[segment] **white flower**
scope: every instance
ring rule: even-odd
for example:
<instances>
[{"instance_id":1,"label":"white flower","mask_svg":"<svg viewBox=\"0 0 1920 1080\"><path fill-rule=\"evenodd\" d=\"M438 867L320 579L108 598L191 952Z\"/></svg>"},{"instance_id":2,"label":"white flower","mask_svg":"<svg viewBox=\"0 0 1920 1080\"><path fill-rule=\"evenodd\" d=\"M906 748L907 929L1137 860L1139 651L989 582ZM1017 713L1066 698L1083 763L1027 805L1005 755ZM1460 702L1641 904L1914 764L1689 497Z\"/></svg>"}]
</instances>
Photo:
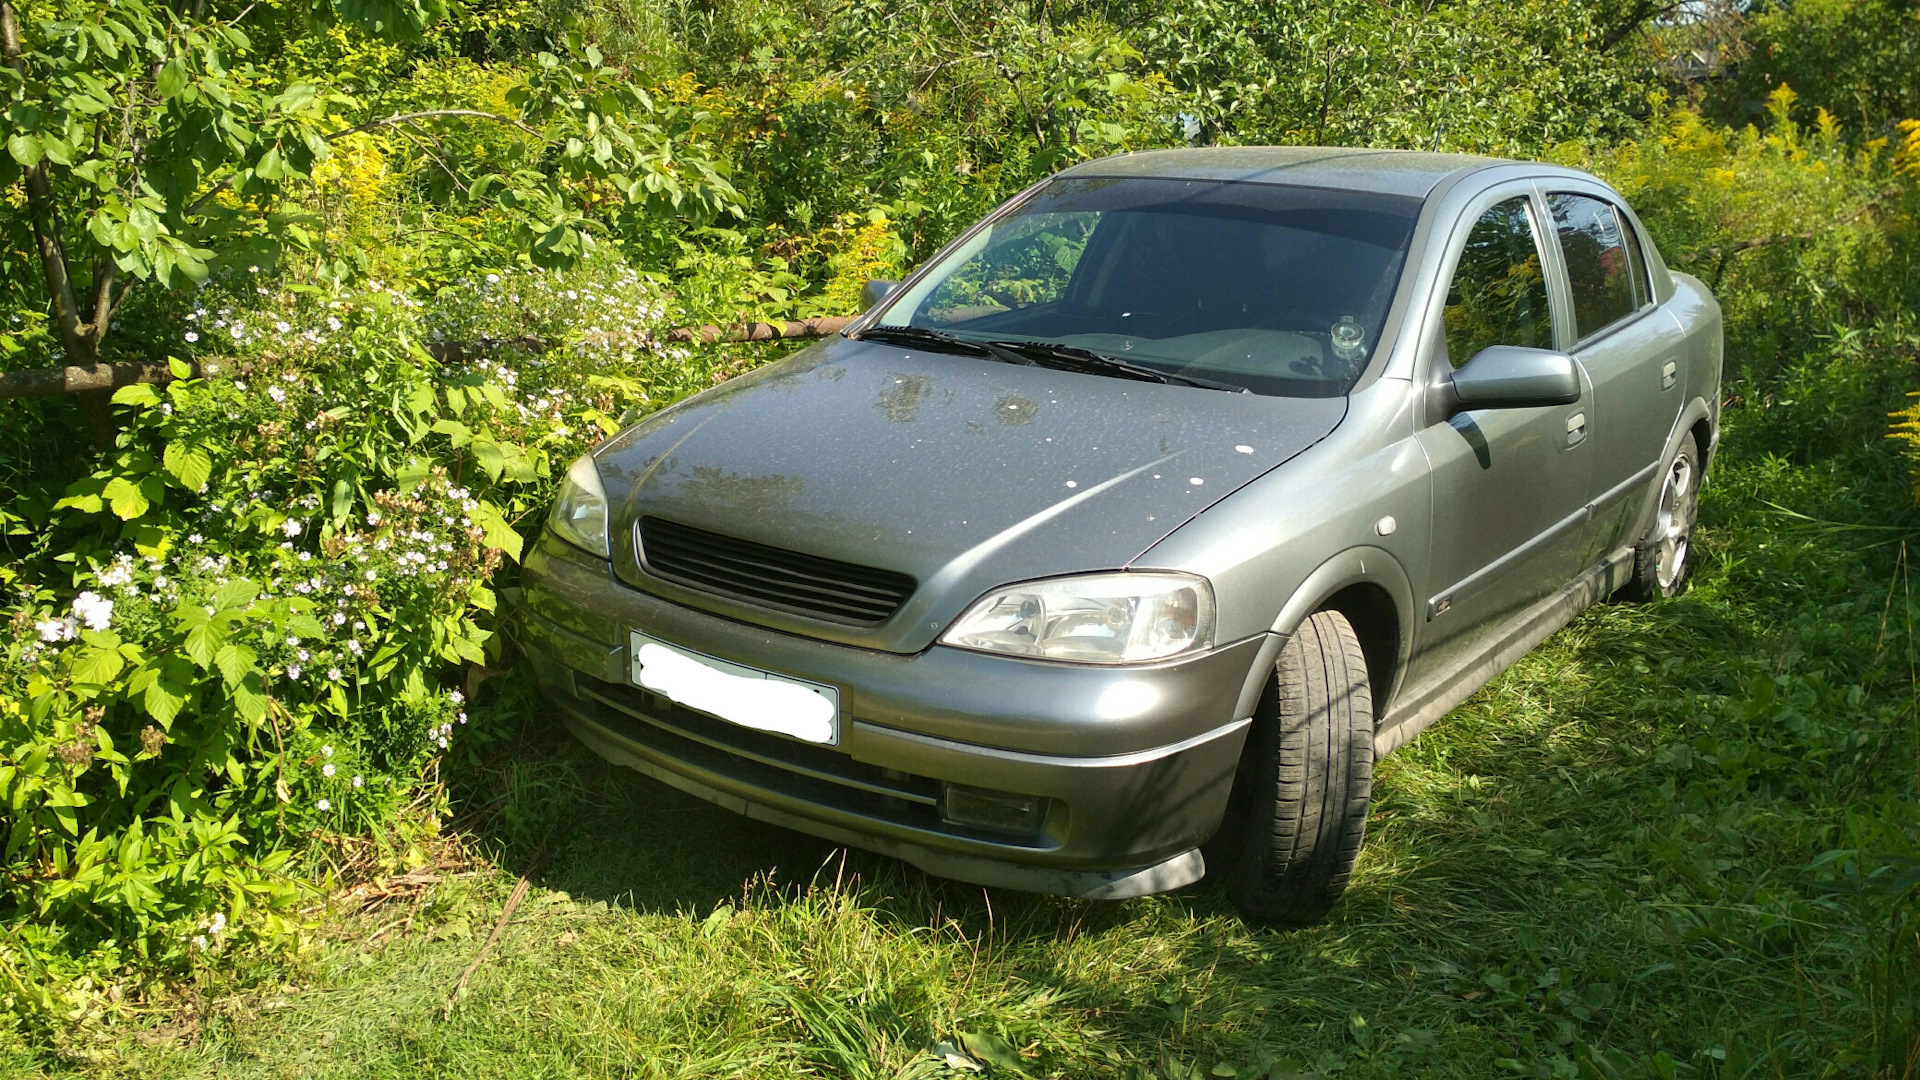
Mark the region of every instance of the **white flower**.
<instances>
[{"instance_id":1,"label":"white flower","mask_svg":"<svg viewBox=\"0 0 1920 1080\"><path fill-rule=\"evenodd\" d=\"M116 587L126 585L131 581L132 573L132 560L123 556L98 575L98 580L101 585L109 587Z\"/></svg>"},{"instance_id":2,"label":"white flower","mask_svg":"<svg viewBox=\"0 0 1920 1080\"><path fill-rule=\"evenodd\" d=\"M449 740L445 737L441 737L436 740L438 746L442 749L446 749L449 745Z\"/></svg>"},{"instance_id":3,"label":"white flower","mask_svg":"<svg viewBox=\"0 0 1920 1080\"><path fill-rule=\"evenodd\" d=\"M270 386L268 392L269 397L277 403L284 402L286 398L285 392L278 386Z\"/></svg>"},{"instance_id":4,"label":"white flower","mask_svg":"<svg viewBox=\"0 0 1920 1080\"><path fill-rule=\"evenodd\" d=\"M304 649L300 649L297 654L297 658L303 662L307 661L311 659L310 653ZM332 752L330 747L324 751L330 755Z\"/></svg>"},{"instance_id":5,"label":"white flower","mask_svg":"<svg viewBox=\"0 0 1920 1080\"><path fill-rule=\"evenodd\" d=\"M300 680L302 669L300 665L294 664L288 666L286 670L288 678L295 681Z\"/></svg>"},{"instance_id":6,"label":"white flower","mask_svg":"<svg viewBox=\"0 0 1920 1080\"><path fill-rule=\"evenodd\" d=\"M191 940L192 945L197 948L204 950L208 947L208 939L203 935L195 935Z\"/></svg>"},{"instance_id":7,"label":"white flower","mask_svg":"<svg viewBox=\"0 0 1920 1080\"><path fill-rule=\"evenodd\" d=\"M36 623L35 628L39 634L42 642L55 643L73 639L78 625L71 619L50 619Z\"/></svg>"},{"instance_id":8,"label":"white flower","mask_svg":"<svg viewBox=\"0 0 1920 1080\"><path fill-rule=\"evenodd\" d=\"M283 335L291 331L291 325L287 322L282 320L275 323L275 327L277 332Z\"/></svg>"},{"instance_id":9,"label":"white flower","mask_svg":"<svg viewBox=\"0 0 1920 1080\"><path fill-rule=\"evenodd\" d=\"M366 571L364 576L366 581L373 582L377 580L377 573L373 570Z\"/></svg>"},{"instance_id":10,"label":"white flower","mask_svg":"<svg viewBox=\"0 0 1920 1080\"><path fill-rule=\"evenodd\" d=\"M327 322L329 330L336 331L340 329L342 324L338 318L333 316L329 316Z\"/></svg>"},{"instance_id":11,"label":"white flower","mask_svg":"<svg viewBox=\"0 0 1920 1080\"><path fill-rule=\"evenodd\" d=\"M333 617L333 621L336 626L340 626L345 624L347 620L344 613L336 612Z\"/></svg>"},{"instance_id":12,"label":"white flower","mask_svg":"<svg viewBox=\"0 0 1920 1080\"><path fill-rule=\"evenodd\" d=\"M342 678L342 672L336 667L330 667L327 673L328 680L339 682Z\"/></svg>"},{"instance_id":13,"label":"white flower","mask_svg":"<svg viewBox=\"0 0 1920 1080\"><path fill-rule=\"evenodd\" d=\"M369 511L366 515L365 520L369 526L378 526L382 520L380 514L376 511Z\"/></svg>"},{"instance_id":14,"label":"white flower","mask_svg":"<svg viewBox=\"0 0 1920 1080\"><path fill-rule=\"evenodd\" d=\"M323 744L322 751L323 756L329 758L333 755L333 749L330 744Z\"/></svg>"},{"instance_id":15,"label":"white flower","mask_svg":"<svg viewBox=\"0 0 1920 1080\"><path fill-rule=\"evenodd\" d=\"M356 789L361 788L363 784L363 778L359 775L354 775L351 780L351 786Z\"/></svg>"},{"instance_id":16,"label":"white flower","mask_svg":"<svg viewBox=\"0 0 1920 1080\"><path fill-rule=\"evenodd\" d=\"M211 921L208 928L211 933L217 935L223 932L227 925L227 920L224 912L216 912Z\"/></svg>"},{"instance_id":17,"label":"white flower","mask_svg":"<svg viewBox=\"0 0 1920 1080\"><path fill-rule=\"evenodd\" d=\"M350 640L347 647L352 654L357 657L362 654L362 644L356 640Z\"/></svg>"},{"instance_id":18,"label":"white flower","mask_svg":"<svg viewBox=\"0 0 1920 1080\"><path fill-rule=\"evenodd\" d=\"M457 714L458 722L463 725L467 723L467 715L463 710Z\"/></svg>"},{"instance_id":19,"label":"white flower","mask_svg":"<svg viewBox=\"0 0 1920 1080\"><path fill-rule=\"evenodd\" d=\"M290 636L286 640L287 647L297 648L300 644L300 640L298 637Z\"/></svg>"},{"instance_id":20,"label":"white flower","mask_svg":"<svg viewBox=\"0 0 1920 1080\"><path fill-rule=\"evenodd\" d=\"M74 600L72 606L75 615L91 629L95 631L104 631L110 627L113 603L90 591L84 591Z\"/></svg>"},{"instance_id":21,"label":"white flower","mask_svg":"<svg viewBox=\"0 0 1920 1080\"><path fill-rule=\"evenodd\" d=\"M327 811L331 809L330 801L322 796L315 804L317 809L321 811Z\"/></svg>"},{"instance_id":22,"label":"white flower","mask_svg":"<svg viewBox=\"0 0 1920 1080\"><path fill-rule=\"evenodd\" d=\"M464 702L464 695L460 690L456 689L450 691L448 695L449 701L456 705L460 704Z\"/></svg>"},{"instance_id":23,"label":"white flower","mask_svg":"<svg viewBox=\"0 0 1920 1080\"><path fill-rule=\"evenodd\" d=\"M191 343L197 342L199 338L199 334L194 331L188 331L184 336L186 342Z\"/></svg>"},{"instance_id":24,"label":"white flower","mask_svg":"<svg viewBox=\"0 0 1920 1080\"><path fill-rule=\"evenodd\" d=\"M335 775L336 769L335 764L328 762L322 765L322 773L324 777L331 778Z\"/></svg>"},{"instance_id":25,"label":"white flower","mask_svg":"<svg viewBox=\"0 0 1920 1080\"><path fill-rule=\"evenodd\" d=\"M190 544L194 544L196 545L202 543L204 539L202 535L198 533L191 533L187 539Z\"/></svg>"},{"instance_id":26,"label":"white flower","mask_svg":"<svg viewBox=\"0 0 1920 1080\"><path fill-rule=\"evenodd\" d=\"M302 525L298 520L292 519L288 519L282 526L282 530L285 535L290 538L299 536L302 530Z\"/></svg>"}]
</instances>

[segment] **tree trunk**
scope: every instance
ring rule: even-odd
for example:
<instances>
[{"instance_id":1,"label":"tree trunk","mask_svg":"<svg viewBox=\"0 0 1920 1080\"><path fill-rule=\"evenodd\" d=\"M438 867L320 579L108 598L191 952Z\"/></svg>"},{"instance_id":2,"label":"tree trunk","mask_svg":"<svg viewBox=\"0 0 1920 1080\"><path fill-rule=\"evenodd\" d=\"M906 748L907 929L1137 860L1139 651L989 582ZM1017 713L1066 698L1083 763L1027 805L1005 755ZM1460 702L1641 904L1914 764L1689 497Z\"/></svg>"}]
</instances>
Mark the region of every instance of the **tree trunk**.
<instances>
[{"instance_id":1,"label":"tree trunk","mask_svg":"<svg viewBox=\"0 0 1920 1080\"><path fill-rule=\"evenodd\" d=\"M90 368L99 363L97 340L106 323L104 312L94 325L82 325L64 248L56 204L43 159L26 172L23 178L29 212L42 265L48 295L55 308L55 322L63 350L71 366ZM79 404L97 443L104 448L112 445L114 437L109 395L98 391L78 394ZM29 74L22 52L20 32L14 5L8 0L0 0L0 53L25 79Z\"/></svg>"}]
</instances>

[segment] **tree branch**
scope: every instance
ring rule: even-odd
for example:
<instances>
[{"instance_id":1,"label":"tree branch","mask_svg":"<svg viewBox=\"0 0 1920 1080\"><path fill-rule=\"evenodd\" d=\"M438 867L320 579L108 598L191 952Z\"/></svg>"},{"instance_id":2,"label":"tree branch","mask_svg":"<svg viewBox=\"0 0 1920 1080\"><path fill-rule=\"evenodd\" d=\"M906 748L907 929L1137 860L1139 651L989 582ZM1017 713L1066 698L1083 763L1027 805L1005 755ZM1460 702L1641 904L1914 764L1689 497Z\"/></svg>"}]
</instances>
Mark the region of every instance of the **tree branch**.
<instances>
[{"instance_id":1,"label":"tree branch","mask_svg":"<svg viewBox=\"0 0 1920 1080\"><path fill-rule=\"evenodd\" d=\"M1648 22L1678 10L1682 4L1674 2L1663 3L1658 0L1638 0L1626 16L1602 38L1598 51L1609 52Z\"/></svg>"},{"instance_id":2,"label":"tree branch","mask_svg":"<svg viewBox=\"0 0 1920 1080\"><path fill-rule=\"evenodd\" d=\"M485 111L455 108L429 110L392 115L382 119L377 119L323 136L327 142L379 128L425 119L448 117L464 117L488 120L497 123L514 127L537 138L545 138L543 133L516 119Z\"/></svg>"},{"instance_id":3,"label":"tree branch","mask_svg":"<svg viewBox=\"0 0 1920 1080\"><path fill-rule=\"evenodd\" d=\"M1901 188L1889 187L1880 191L1859 206L1817 229L1796 233L1783 233L1745 239L1721 245L1710 246L1681 253L1674 258L1674 263L1686 263L1704 259L1712 259L1722 266L1729 257L1740 252L1788 241L1811 241L1834 229L1851 223L1879 208L1882 204L1901 197Z\"/></svg>"}]
</instances>

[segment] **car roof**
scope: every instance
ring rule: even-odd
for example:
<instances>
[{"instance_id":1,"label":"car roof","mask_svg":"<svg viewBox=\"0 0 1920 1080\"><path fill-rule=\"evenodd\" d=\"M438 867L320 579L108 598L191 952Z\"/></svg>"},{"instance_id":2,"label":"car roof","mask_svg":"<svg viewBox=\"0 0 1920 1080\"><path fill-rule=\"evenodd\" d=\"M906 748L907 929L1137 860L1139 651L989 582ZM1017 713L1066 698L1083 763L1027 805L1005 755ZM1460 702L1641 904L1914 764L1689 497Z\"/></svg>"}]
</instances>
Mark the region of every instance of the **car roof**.
<instances>
[{"instance_id":1,"label":"car roof","mask_svg":"<svg viewBox=\"0 0 1920 1080\"><path fill-rule=\"evenodd\" d=\"M1174 149L1136 152L1088 161L1062 172L1060 176L1196 179L1297 185L1424 198L1448 176L1516 162L1483 156L1403 150L1310 147L1237 146Z\"/></svg>"}]
</instances>

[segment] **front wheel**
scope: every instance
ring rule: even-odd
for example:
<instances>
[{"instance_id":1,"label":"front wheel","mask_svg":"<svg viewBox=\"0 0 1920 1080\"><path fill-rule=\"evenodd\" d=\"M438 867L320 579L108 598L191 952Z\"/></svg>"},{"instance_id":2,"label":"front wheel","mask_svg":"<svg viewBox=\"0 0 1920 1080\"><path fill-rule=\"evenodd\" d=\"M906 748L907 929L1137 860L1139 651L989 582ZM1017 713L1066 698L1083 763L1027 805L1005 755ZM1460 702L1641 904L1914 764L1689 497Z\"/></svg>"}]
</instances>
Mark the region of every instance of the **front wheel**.
<instances>
[{"instance_id":1,"label":"front wheel","mask_svg":"<svg viewBox=\"0 0 1920 1080\"><path fill-rule=\"evenodd\" d=\"M1222 830L1212 846L1223 865L1228 896L1249 922L1299 926L1320 921L1343 894L1363 840L1370 800L1373 759L1373 708L1364 654L1349 620L1336 611L1322 611L1310 617L1286 642L1253 721Z\"/></svg>"},{"instance_id":2,"label":"front wheel","mask_svg":"<svg viewBox=\"0 0 1920 1080\"><path fill-rule=\"evenodd\" d=\"M1617 594L1623 601L1640 602L1677 596L1686 589L1693 535L1697 516L1700 475L1698 446L1693 435L1688 433L1664 475L1653 522L1635 548L1634 576Z\"/></svg>"}]
</instances>

